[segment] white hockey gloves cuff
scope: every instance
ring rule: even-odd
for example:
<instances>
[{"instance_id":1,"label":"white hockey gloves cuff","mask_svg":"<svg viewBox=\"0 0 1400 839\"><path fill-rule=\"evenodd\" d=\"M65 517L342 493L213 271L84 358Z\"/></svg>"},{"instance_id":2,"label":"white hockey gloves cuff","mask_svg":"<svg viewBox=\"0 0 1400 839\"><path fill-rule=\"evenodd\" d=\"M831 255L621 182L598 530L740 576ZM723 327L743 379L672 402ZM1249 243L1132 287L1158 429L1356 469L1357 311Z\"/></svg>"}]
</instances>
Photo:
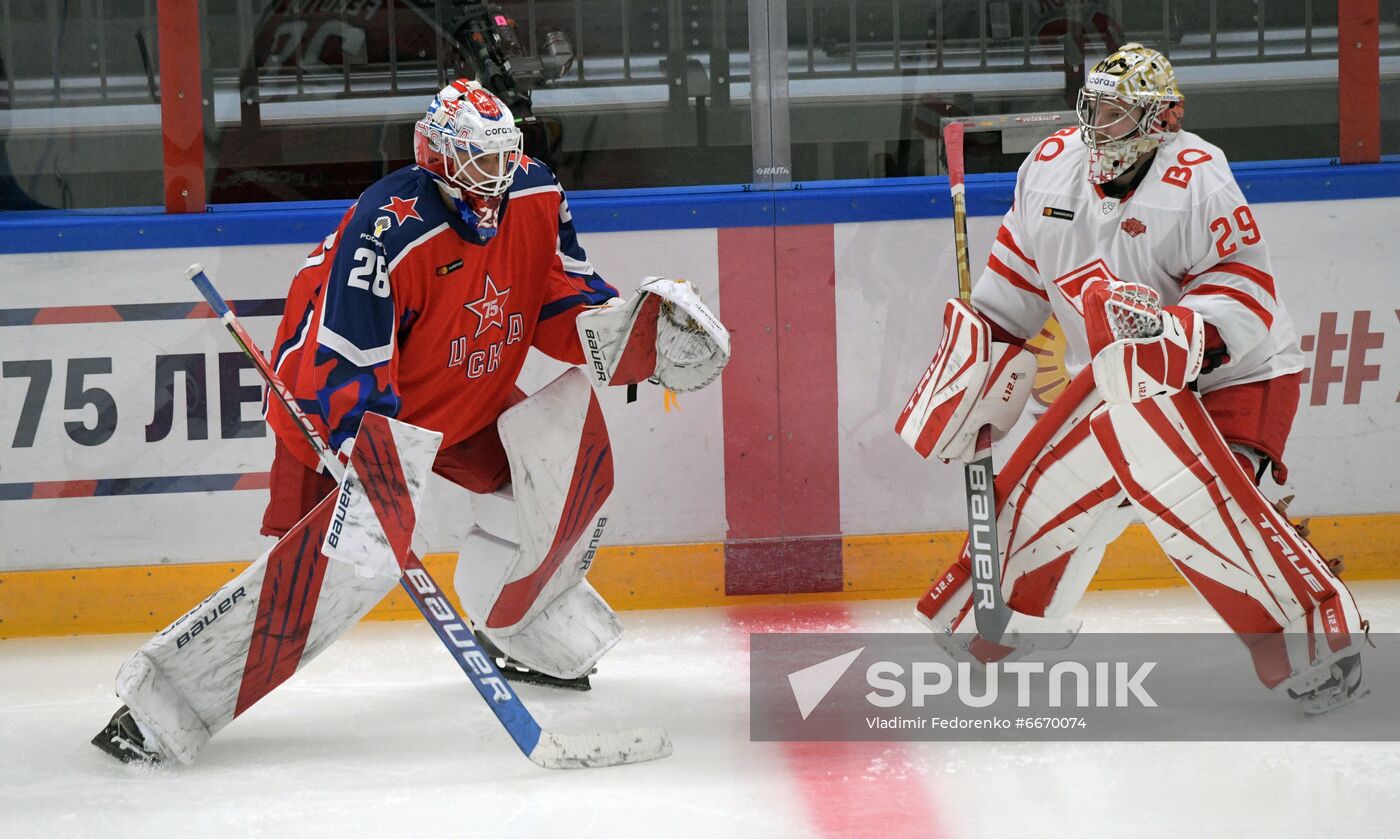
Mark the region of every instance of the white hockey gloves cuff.
<instances>
[{"instance_id":1,"label":"white hockey gloves cuff","mask_svg":"<svg viewBox=\"0 0 1400 839\"><path fill-rule=\"evenodd\" d=\"M715 380L730 359L729 332L701 300L694 286L684 280L649 277L631 300L583 312L576 323L595 384L624 385L649 380L676 392L697 391Z\"/></svg>"},{"instance_id":2,"label":"white hockey gloves cuff","mask_svg":"<svg viewBox=\"0 0 1400 839\"><path fill-rule=\"evenodd\" d=\"M923 457L935 456L943 460L973 460L978 430L985 425L993 425L995 438L1001 437L1016 423L1029 397L1035 366L1034 357L1020 346L994 341L990 324L967 303L951 299L944 308L944 336L933 360L905 406L896 425L896 432Z\"/></svg>"},{"instance_id":3,"label":"white hockey gloves cuff","mask_svg":"<svg viewBox=\"0 0 1400 839\"><path fill-rule=\"evenodd\" d=\"M1179 307L1169 307L1161 312L1162 332L1156 337L1118 340L1105 347L1094 356L1092 363L1096 385L1105 401L1112 404L1136 402L1163 395L1169 395L1185 389L1200 373L1204 355L1204 323L1192 310Z\"/></svg>"}]
</instances>

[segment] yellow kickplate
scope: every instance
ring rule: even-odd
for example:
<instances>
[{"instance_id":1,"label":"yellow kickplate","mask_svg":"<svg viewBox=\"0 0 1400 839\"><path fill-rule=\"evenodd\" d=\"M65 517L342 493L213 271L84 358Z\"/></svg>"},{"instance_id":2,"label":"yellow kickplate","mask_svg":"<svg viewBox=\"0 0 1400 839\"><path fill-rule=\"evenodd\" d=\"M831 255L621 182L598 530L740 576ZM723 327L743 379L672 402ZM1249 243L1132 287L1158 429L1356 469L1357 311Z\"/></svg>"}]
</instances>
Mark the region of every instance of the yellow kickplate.
<instances>
[{"instance_id":1,"label":"yellow kickplate","mask_svg":"<svg viewBox=\"0 0 1400 839\"><path fill-rule=\"evenodd\" d=\"M724 594L724 547L720 543L607 547L599 549L589 580L616 609L652 609L842 599L917 598L927 587L931 578L953 561L964 537L958 532L849 536L843 540L844 593L732 596ZM157 631L248 567L247 563L203 563L0 573L0 638ZM1345 580L1400 579L1400 515L1314 517L1311 539L1325 557L1343 557ZM1142 525L1133 525L1109 548L1091 587L1095 589L1142 589L1184 585L1184 581ZM401 589L396 589L368 615L372 621L413 618L418 613ZM451 593L456 554L428 554L422 560L435 579Z\"/></svg>"}]
</instances>

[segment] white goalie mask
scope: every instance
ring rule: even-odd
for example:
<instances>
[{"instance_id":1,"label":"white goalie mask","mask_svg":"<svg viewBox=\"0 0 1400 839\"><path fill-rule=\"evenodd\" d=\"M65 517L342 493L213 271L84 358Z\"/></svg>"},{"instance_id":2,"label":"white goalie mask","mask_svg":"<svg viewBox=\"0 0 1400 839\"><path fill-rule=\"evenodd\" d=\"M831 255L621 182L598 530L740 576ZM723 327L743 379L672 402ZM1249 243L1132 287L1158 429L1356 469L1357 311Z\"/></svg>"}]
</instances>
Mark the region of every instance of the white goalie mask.
<instances>
[{"instance_id":1,"label":"white goalie mask","mask_svg":"<svg viewBox=\"0 0 1400 839\"><path fill-rule=\"evenodd\" d=\"M418 166L434 175L454 193L463 192L478 198L489 199L501 196L508 190L522 157L523 138L510 110L502 101L475 81L458 79L442 89L434 98L425 116L415 124L415 158Z\"/></svg>"},{"instance_id":2,"label":"white goalie mask","mask_svg":"<svg viewBox=\"0 0 1400 839\"><path fill-rule=\"evenodd\" d=\"M1171 64L1161 53L1136 43L1129 43L1094 66L1079 94L1077 106L1081 138L1089 150L1089 180L1096 185L1111 181L1180 130L1183 96L1176 82Z\"/></svg>"}]
</instances>

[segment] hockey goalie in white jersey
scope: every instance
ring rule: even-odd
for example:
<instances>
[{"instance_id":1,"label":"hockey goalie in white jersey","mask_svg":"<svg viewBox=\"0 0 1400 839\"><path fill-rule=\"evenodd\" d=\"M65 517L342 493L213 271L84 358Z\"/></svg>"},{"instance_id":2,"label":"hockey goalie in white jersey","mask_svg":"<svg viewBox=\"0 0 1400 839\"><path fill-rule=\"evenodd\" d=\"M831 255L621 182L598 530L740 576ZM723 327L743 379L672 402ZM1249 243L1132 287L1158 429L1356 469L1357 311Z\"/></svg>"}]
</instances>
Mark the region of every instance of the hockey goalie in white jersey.
<instances>
[{"instance_id":1,"label":"hockey goalie in white jersey","mask_svg":"<svg viewBox=\"0 0 1400 839\"><path fill-rule=\"evenodd\" d=\"M1094 66L1079 97L1080 127L1058 131L1036 146L1019 169L1014 197L968 305L955 299L945 307L943 340L936 357L899 419L897 430L921 455L971 461L978 428L990 424L1003 433L1014 424L1029 396L1034 363L1022 345L1053 314L1067 338L1066 365L1075 378L1004 464L995 483L1003 594L1012 611L1063 619L1080 600L1107 547L1135 517L1141 518L1185 578L1246 643L1261 682L1295 698L1313 715L1364 697L1359 654L1366 628L1350 593L1307 539L1259 491L1263 476L1285 481L1284 447L1297 407L1303 360L1294 329L1273 276L1265 240L1219 148L1182 128L1185 102L1166 57L1131 43ZM1019 650L977 637L971 609L971 570L967 549L916 604L919 615L959 649L985 661L1012 658Z\"/></svg>"}]
</instances>

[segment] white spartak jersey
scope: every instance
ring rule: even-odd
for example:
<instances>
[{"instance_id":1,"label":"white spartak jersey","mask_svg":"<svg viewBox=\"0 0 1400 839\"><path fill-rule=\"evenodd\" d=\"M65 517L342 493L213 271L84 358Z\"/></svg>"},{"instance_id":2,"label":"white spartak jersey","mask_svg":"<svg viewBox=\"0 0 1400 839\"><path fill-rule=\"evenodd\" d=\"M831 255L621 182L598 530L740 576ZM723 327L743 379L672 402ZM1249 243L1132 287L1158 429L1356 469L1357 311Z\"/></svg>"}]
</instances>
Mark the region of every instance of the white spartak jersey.
<instances>
[{"instance_id":1,"label":"white spartak jersey","mask_svg":"<svg viewBox=\"0 0 1400 839\"><path fill-rule=\"evenodd\" d=\"M1180 305L1196 311L1220 332L1231 361L1199 379L1201 392L1300 371L1304 364L1294 327L1279 297L1263 236L1219 148L1185 130L1161 145L1140 186L1121 201L1110 197L1086 179L1087 150L1074 127L1054 132L1034 149L1019 169L1013 207L1004 218L987 263L971 294L974 307L1007 330L1022 337L1034 335L1051 313L1056 316L1067 338L1066 367L1074 375L1090 361L1080 295L1086 282L1097 277L1144 284L1158 291L1163 306Z\"/></svg>"}]
</instances>

